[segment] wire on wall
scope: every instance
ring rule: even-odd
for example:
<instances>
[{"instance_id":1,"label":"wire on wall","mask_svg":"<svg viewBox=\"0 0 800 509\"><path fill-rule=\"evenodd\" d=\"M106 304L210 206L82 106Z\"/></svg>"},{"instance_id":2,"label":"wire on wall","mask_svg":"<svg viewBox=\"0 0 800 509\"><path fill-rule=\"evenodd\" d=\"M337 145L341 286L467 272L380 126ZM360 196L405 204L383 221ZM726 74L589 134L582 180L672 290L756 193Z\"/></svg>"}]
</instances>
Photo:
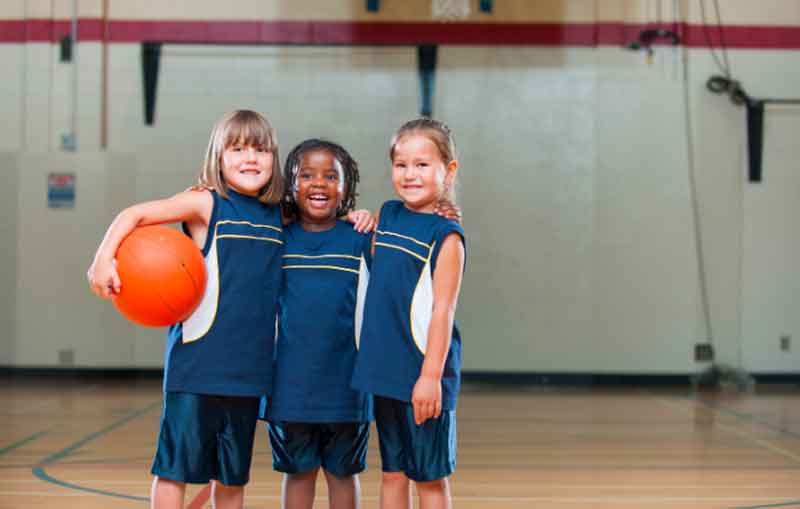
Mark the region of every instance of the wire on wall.
<instances>
[{"instance_id":1,"label":"wire on wall","mask_svg":"<svg viewBox=\"0 0 800 509\"><path fill-rule=\"evenodd\" d=\"M713 0L716 18L717 32L719 40L720 52L720 56L717 55L714 42L709 29L709 24L706 11L705 0L699 0L703 32L712 57L718 68L727 78L731 78L731 70L728 55L721 18L721 12L718 0Z\"/></svg>"},{"instance_id":2,"label":"wire on wall","mask_svg":"<svg viewBox=\"0 0 800 509\"><path fill-rule=\"evenodd\" d=\"M714 341L714 333L711 317L704 249L702 230L699 209L699 201L696 178L696 165L694 154L693 125L691 119L690 89L689 74L688 49L685 45L682 50L684 110L685 126L687 141L687 161L691 203L694 226L696 255L698 270L698 282L706 337L706 341L713 345Z\"/></svg>"}]
</instances>

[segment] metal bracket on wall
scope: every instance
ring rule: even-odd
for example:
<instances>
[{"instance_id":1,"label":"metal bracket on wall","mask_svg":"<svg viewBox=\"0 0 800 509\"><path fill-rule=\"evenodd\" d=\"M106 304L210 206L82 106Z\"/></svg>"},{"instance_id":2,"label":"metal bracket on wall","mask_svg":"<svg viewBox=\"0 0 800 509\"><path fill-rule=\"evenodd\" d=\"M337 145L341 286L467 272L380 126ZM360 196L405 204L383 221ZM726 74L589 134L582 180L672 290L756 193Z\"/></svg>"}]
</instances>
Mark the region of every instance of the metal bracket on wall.
<instances>
[{"instance_id":1,"label":"metal bracket on wall","mask_svg":"<svg viewBox=\"0 0 800 509\"><path fill-rule=\"evenodd\" d=\"M157 89L158 91L158 72L161 61L161 50L164 42L142 42L142 85L144 92L144 123L152 126L155 122ZM433 113L433 107L434 77L436 73L436 56L438 48L436 45L417 46L417 69L419 74L420 92L420 115L430 117Z\"/></svg>"},{"instance_id":2,"label":"metal bracket on wall","mask_svg":"<svg viewBox=\"0 0 800 509\"><path fill-rule=\"evenodd\" d=\"M141 53L144 99L145 125L153 125L155 120L155 114L158 78L163 42L142 42ZM417 62L420 87L420 115L430 117L433 112L434 80L436 71L438 46L434 45L419 45L417 49Z\"/></svg>"},{"instance_id":3,"label":"metal bracket on wall","mask_svg":"<svg viewBox=\"0 0 800 509\"><path fill-rule=\"evenodd\" d=\"M141 52L143 79L145 124L150 126L154 124L158 76L161 55L162 43L158 42L142 42Z\"/></svg>"},{"instance_id":4,"label":"metal bracket on wall","mask_svg":"<svg viewBox=\"0 0 800 509\"><path fill-rule=\"evenodd\" d=\"M60 62L72 62L72 51L73 43L72 39L70 35L65 35L59 39L60 58Z\"/></svg>"},{"instance_id":5,"label":"metal bracket on wall","mask_svg":"<svg viewBox=\"0 0 800 509\"><path fill-rule=\"evenodd\" d=\"M748 137L748 178L750 182L761 182L763 178L762 160L763 148L764 114L766 105L800 105L800 99L781 98L767 98L757 99L749 96L738 81L725 76L713 75L706 81L706 88L714 94L727 94L734 105L745 105Z\"/></svg>"},{"instance_id":6,"label":"metal bracket on wall","mask_svg":"<svg viewBox=\"0 0 800 509\"><path fill-rule=\"evenodd\" d=\"M434 81L437 63L437 55L438 47L435 45L422 45L417 47L418 69L420 84L420 116L431 117L433 112Z\"/></svg>"}]
</instances>

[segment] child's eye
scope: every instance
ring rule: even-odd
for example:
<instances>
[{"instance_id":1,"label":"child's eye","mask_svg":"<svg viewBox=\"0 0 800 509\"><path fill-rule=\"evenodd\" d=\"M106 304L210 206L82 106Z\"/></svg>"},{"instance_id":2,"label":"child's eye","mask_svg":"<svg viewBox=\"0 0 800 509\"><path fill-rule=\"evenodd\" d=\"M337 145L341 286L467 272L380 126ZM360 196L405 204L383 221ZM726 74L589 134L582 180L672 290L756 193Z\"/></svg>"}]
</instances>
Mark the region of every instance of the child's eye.
<instances>
[{"instance_id":1,"label":"child's eye","mask_svg":"<svg viewBox=\"0 0 800 509\"><path fill-rule=\"evenodd\" d=\"M256 147L256 149L258 152L263 152L261 153L268 152L267 148L264 146L260 146Z\"/></svg>"},{"instance_id":2,"label":"child's eye","mask_svg":"<svg viewBox=\"0 0 800 509\"><path fill-rule=\"evenodd\" d=\"M330 174L326 176L326 179L330 181L337 181L338 179L338 174Z\"/></svg>"}]
</instances>

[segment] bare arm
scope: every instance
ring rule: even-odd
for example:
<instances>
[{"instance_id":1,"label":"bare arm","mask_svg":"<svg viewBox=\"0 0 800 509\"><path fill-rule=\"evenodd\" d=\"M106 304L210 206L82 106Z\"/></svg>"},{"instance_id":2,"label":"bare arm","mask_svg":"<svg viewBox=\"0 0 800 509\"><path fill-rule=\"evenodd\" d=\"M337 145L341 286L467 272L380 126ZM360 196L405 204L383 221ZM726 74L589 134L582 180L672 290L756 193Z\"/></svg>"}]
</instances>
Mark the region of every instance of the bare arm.
<instances>
[{"instance_id":1,"label":"bare arm","mask_svg":"<svg viewBox=\"0 0 800 509\"><path fill-rule=\"evenodd\" d=\"M118 248L126 236L139 226L179 222L186 222L194 240L200 247L205 241L205 234L213 206L213 199L208 191L189 190L178 194L170 198L141 203L123 210L110 225L96 253L87 275L91 289L101 298L109 298L120 290L121 286L113 261Z\"/></svg>"},{"instance_id":2,"label":"bare arm","mask_svg":"<svg viewBox=\"0 0 800 509\"><path fill-rule=\"evenodd\" d=\"M371 237L370 246L370 254L372 258L374 263L375 248L375 244L377 232L377 227L379 223L380 211L375 215L375 227Z\"/></svg>"},{"instance_id":3,"label":"bare arm","mask_svg":"<svg viewBox=\"0 0 800 509\"><path fill-rule=\"evenodd\" d=\"M373 217L368 209L360 209L349 212L344 218L345 220L353 224L355 230L361 233L369 233L373 231L377 224L377 218Z\"/></svg>"},{"instance_id":4,"label":"bare arm","mask_svg":"<svg viewBox=\"0 0 800 509\"><path fill-rule=\"evenodd\" d=\"M420 374L413 391L412 398L416 424L420 424L429 418L440 416L442 408L441 379L449 350L455 313L462 277L465 258L464 246L459 235L451 232L444 240L437 259L437 267L433 277L433 306L425 357Z\"/></svg>"}]
</instances>

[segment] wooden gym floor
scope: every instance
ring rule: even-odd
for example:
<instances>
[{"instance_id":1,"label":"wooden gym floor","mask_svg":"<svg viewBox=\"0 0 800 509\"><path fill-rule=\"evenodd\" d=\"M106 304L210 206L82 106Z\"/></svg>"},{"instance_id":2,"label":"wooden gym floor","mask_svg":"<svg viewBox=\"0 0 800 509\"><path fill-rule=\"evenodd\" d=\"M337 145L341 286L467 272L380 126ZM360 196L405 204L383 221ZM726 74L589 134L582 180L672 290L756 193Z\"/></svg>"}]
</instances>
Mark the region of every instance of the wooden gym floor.
<instances>
[{"instance_id":1,"label":"wooden gym floor","mask_svg":"<svg viewBox=\"0 0 800 509\"><path fill-rule=\"evenodd\" d=\"M452 478L454 506L461 509L585 508L604 509L800 508L800 392L793 386L759 386L752 395L731 392L692 394L688 388L581 388L469 384L464 387L459 412L459 457L457 473ZM152 379L114 380L18 376L0 378L0 508L34 508L129 509L146 507L151 477L149 472L158 426L161 397L159 380ZM280 476L272 471L266 431L259 427L251 483L247 488L246 507L252 509L279 508ZM372 432L368 471L362 475L362 508L377 508L379 476L377 436ZM320 481L316 507L327 508L324 481ZM187 501L199 488L192 487Z\"/></svg>"}]
</instances>

